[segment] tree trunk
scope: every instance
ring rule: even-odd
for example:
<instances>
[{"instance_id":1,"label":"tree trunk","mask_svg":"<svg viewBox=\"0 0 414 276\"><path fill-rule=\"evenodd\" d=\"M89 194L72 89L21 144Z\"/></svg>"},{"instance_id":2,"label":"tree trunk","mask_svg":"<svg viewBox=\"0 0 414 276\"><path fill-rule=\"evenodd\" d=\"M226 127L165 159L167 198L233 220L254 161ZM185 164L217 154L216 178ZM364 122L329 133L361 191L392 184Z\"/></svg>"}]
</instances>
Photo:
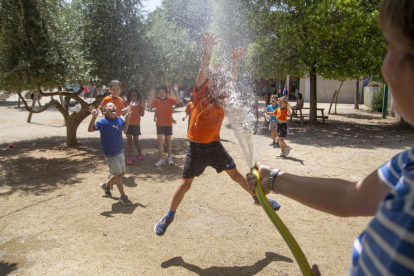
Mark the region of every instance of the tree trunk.
<instances>
[{"instance_id":1,"label":"tree trunk","mask_svg":"<svg viewBox=\"0 0 414 276\"><path fill-rule=\"evenodd\" d=\"M315 70L314 66L310 72L310 103L309 120L309 124L313 125L317 123L317 109L316 111L317 105L317 100L316 81L317 77L316 72L316 68Z\"/></svg>"},{"instance_id":2,"label":"tree trunk","mask_svg":"<svg viewBox=\"0 0 414 276\"><path fill-rule=\"evenodd\" d=\"M76 134L77 134L77 130L82 121L90 115L89 110L89 105L85 103L83 103L80 110L76 112L73 112L65 118L66 127L67 131L67 139L66 144L69 146L74 146L78 144ZM96 101L96 108L98 106L100 101Z\"/></svg>"},{"instance_id":3,"label":"tree trunk","mask_svg":"<svg viewBox=\"0 0 414 276\"><path fill-rule=\"evenodd\" d=\"M38 98L38 93L36 92L32 102L31 110L34 110L36 103L36 102ZM33 113L30 110L29 115L27 121L27 123L30 123L31 122L31 118Z\"/></svg>"},{"instance_id":4,"label":"tree trunk","mask_svg":"<svg viewBox=\"0 0 414 276\"><path fill-rule=\"evenodd\" d=\"M331 114L331 109L334 102L335 100L335 110L334 114L337 114L337 102L339 93L342 86L344 82L345 81L342 81L338 90L337 91L336 90L332 99L332 101L329 108L328 114Z\"/></svg>"},{"instance_id":5,"label":"tree trunk","mask_svg":"<svg viewBox=\"0 0 414 276\"><path fill-rule=\"evenodd\" d=\"M356 82L356 90L354 100L354 109L359 109L359 78Z\"/></svg>"},{"instance_id":6,"label":"tree trunk","mask_svg":"<svg viewBox=\"0 0 414 276\"><path fill-rule=\"evenodd\" d=\"M78 144L76 135L77 133L77 129L80 123L79 123L72 119L70 117L66 120L67 140L66 144L69 146L74 146Z\"/></svg>"}]
</instances>

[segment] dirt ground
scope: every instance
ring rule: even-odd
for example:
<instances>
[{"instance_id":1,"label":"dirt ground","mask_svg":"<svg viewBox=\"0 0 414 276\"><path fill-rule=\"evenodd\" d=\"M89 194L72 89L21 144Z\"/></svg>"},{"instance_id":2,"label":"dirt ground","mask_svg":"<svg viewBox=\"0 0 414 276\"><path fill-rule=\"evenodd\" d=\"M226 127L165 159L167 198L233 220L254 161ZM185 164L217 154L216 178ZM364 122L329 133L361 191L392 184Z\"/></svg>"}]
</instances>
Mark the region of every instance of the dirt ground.
<instances>
[{"instance_id":1,"label":"dirt ground","mask_svg":"<svg viewBox=\"0 0 414 276\"><path fill-rule=\"evenodd\" d=\"M188 143L185 137L188 122L181 122L185 108L177 108L173 114L178 123L174 125L173 156L176 166L154 167L158 154L152 111L147 111L142 121L140 141L146 158L128 167L124 181L126 193L134 204L125 207L118 202L119 192L115 189L113 198L105 197L99 185L106 180L106 165L100 143L98 132L87 133L90 116L78 128L78 146L73 148L65 146L65 128L61 114L56 109L33 115L31 123L26 123L28 113L22 108L18 108L14 97L0 103L0 207L0 275L301 275L297 262L285 242L260 207L254 205L251 197L224 173L218 174L211 168L194 181L177 212L175 220L163 237L158 237L152 229L168 209L172 194L180 179ZM259 145L258 161L291 173L307 176L340 178L356 181L375 169L399 152L413 145L414 127L397 125L394 118L382 119L380 114L374 114L361 104L361 110L354 110L352 105L340 104L337 115L330 115L326 124L302 125L296 120L291 124L287 142L293 149L287 158L277 160L278 149L269 147L270 135L261 118L258 131ZM283 205L278 213L300 245L310 264L317 263L323 275L347 275L353 239L369 224L370 217L340 218L310 209L283 196L271 194L270 198L276 199ZM244 174L249 170L234 133L225 118L221 132L222 143ZM318 107L328 108L328 104L319 104ZM11 142L15 148L7 148Z\"/></svg>"}]
</instances>

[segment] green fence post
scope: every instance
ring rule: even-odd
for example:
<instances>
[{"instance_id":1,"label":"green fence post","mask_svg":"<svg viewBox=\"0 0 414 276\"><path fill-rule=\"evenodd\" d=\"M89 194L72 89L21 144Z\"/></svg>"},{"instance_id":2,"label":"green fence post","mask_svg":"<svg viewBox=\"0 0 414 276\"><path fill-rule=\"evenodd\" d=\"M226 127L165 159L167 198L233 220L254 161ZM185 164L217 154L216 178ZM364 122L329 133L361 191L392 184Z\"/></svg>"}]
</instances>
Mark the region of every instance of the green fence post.
<instances>
[{"instance_id":1,"label":"green fence post","mask_svg":"<svg viewBox=\"0 0 414 276\"><path fill-rule=\"evenodd\" d=\"M384 88L383 102L382 113L382 118L386 118L387 111L388 99L388 85L386 84L385 83Z\"/></svg>"}]
</instances>

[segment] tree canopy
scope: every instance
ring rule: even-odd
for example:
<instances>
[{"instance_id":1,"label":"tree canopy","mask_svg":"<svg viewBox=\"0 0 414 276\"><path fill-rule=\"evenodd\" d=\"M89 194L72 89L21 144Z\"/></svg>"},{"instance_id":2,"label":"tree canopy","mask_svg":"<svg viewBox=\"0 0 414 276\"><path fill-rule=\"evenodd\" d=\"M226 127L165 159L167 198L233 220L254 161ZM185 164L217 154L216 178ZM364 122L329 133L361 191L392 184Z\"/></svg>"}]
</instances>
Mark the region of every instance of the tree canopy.
<instances>
[{"instance_id":1,"label":"tree canopy","mask_svg":"<svg viewBox=\"0 0 414 276\"><path fill-rule=\"evenodd\" d=\"M66 84L91 85L108 84L111 79L119 79L123 84L124 93L129 87L137 87L145 94L152 85L177 82L192 85L197 75L203 44L200 34L212 31L220 35L221 41L213 54L214 61L226 64L231 53L230 48L241 47L248 48L241 72L250 77L284 78L286 74L298 77L311 76L310 123L316 123L316 105L317 101L316 80L317 73L324 78L341 80L358 78L365 75L374 76L380 75L381 61L385 51L377 21L380 0L253 0L179 0L163 1L162 6L147 15L141 10L141 0L73 0L69 2L54 0L2 0L0 7L0 84L9 93L19 93L25 90L36 90L43 95L60 95L66 97L64 102L51 101L48 106L53 105L60 110L72 131L69 136L76 135L76 128L87 115L88 105L78 96L80 92L56 90ZM76 114L68 114L69 99L79 102L83 108ZM56 91L51 94L44 93L44 89Z\"/></svg>"},{"instance_id":2,"label":"tree canopy","mask_svg":"<svg viewBox=\"0 0 414 276\"><path fill-rule=\"evenodd\" d=\"M325 78L342 80L359 78L364 75L379 75L382 57L385 52L380 31L377 22L377 17L380 1L371 1L368 6L365 0L323 0L319 1L303 0L270 1L258 1L256 8L250 15L253 27L259 35L255 42L250 45L248 56L250 65L254 67L257 75L291 75L299 77L309 75L311 79L310 112L310 123L316 123L316 104L317 100L316 83L316 75L318 74Z\"/></svg>"},{"instance_id":3,"label":"tree canopy","mask_svg":"<svg viewBox=\"0 0 414 276\"><path fill-rule=\"evenodd\" d=\"M146 56L147 42L145 38L145 28L142 20L140 0L81 0L78 5L82 10L82 22L82 37L83 42L82 46L86 60L90 62L91 71L90 72L91 82L97 82L103 84L107 84L113 79L119 79L123 84L124 90L130 87L135 86L144 79L143 75L145 71L143 62Z\"/></svg>"},{"instance_id":4,"label":"tree canopy","mask_svg":"<svg viewBox=\"0 0 414 276\"><path fill-rule=\"evenodd\" d=\"M0 81L2 88L9 93L18 92L31 89L34 91L36 83L40 83L45 87L55 87L62 83L67 73L67 69L65 65L67 57L64 50L66 42L63 38L62 30L58 24L59 6L57 1L44 0L32 1L3 0L0 7Z\"/></svg>"}]
</instances>

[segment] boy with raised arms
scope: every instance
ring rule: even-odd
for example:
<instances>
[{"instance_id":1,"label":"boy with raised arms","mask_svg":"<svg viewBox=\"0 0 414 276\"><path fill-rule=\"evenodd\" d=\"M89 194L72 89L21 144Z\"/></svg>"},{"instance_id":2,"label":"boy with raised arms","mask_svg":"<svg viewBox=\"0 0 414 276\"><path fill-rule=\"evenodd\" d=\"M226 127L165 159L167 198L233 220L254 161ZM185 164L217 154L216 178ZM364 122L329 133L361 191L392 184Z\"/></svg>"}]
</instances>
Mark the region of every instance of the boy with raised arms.
<instances>
[{"instance_id":1,"label":"boy with raised arms","mask_svg":"<svg viewBox=\"0 0 414 276\"><path fill-rule=\"evenodd\" d=\"M206 36L202 35L205 45L202 58L200 71L197 77L193 95L193 100L194 106L187 135L190 141L180 184L174 192L170 207L166 215L155 225L154 230L157 235L163 235L170 224L174 219L175 213L185 194L191 187L194 177L201 175L207 166L211 166L219 173L224 171L238 184L255 198L254 202L258 202L254 195L248 188L246 178L238 170L233 160L219 141L220 137L220 129L224 118L225 112L221 103L228 95L227 85L234 85L238 74L241 59L245 49L240 48L232 50L232 69L229 77L222 68L216 68L209 70L211 53L213 46L220 42L217 35L208 33ZM279 203L273 200L268 200L276 211L280 208Z\"/></svg>"},{"instance_id":2,"label":"boy with raised arms","mask_svg":"<svg viewBox=\"0 0 414 276\"><path fill-rule=\"evenodd\" d=\"M131 112L130 107L126 111L125 121L117 116L117 108L115 104L111 102L108 102L102 108L102 113L106 116L95 123L95 121L98 115L98 111L92 106L88 107L92 117L88 129L89 132L100 131L101 141L104 154L110 170L113 174L107 183L100 184L100 186L108 197L112 197L111 190L110 192L111 187L115 182L121 195L118 201L124 205L130 205L131 203L124 191L122 178L125 174L125 157L123 147L123 137L122 132L123 130L127 131L128 129ZM135 103L131 103L131 106L135 106Z\"/></svg>"}]
</instances>

